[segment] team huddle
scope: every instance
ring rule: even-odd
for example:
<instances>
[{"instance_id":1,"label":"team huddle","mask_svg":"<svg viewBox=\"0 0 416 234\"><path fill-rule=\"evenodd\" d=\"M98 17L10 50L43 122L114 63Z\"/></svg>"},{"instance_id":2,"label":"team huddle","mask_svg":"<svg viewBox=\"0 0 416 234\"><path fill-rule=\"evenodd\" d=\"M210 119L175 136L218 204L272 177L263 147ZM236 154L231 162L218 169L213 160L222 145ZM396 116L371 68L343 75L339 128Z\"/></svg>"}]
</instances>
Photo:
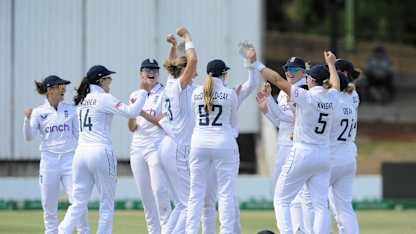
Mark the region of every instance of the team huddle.
<instances>
[{"instance_id":1,"label":"team huddle","mask_svg":"<svg viewBox=\"0 0 416 234\"><path fill-rule=\"evenodd\" d=\"M332 52L324 51L324 63L310 67L301 58L291 57L284 66L285 78L257 60L255 47L248 43L241 43L239 52L244 58L244 66L248 72L248 79L236 88L226 88L227 72L230 68L220 59L211 60L207 65L207 75L202 86L193 86L193 81L197 76L197 54L190 34L185 27L179 27L175 33L184 40L179 44L172 33L167 36L167 42L171 45L168 57L163 66L169 74L166 85L159 83L159 65L155 59L144 59L139 70L140 81L137 90L131 93L128 104L124 104L110 94L111 77L114 72L101 65L91 67L79 85L73 104L63 103L65 88L70 82L53 75L35 83L38 93L46 96L45 103L33 109L26 109L23 129L25 140L32 140L38 131L42 138L40 147L41 155L39 180L44 214L45 233L72 233L75 227L79 233L89 233L88 218L88 201L95 185L100 201L97 233L112 233L114 202L117 180L117 160L112 150L111 127L113 115L120 115L128 118L128 128L133 134L130 150L130 165L143 204L148 234L169 234L176 233L197 234L201 225L203 234L216 233L217 203L220 223L220 234L241 234L239 204L236 198L236 182L239 168L238 129L238 110L241 104L260 84L260 78L266 81L256 99L261 112L279 129L275 170L273 175L274 205L277 225L281 233L330 233L330 226L328 202L334 216L340 233L359 233L358 223L352 208L352 182L355 175L357 150L355 143L359 98L351 82L359 75L350 61L336 58ZM62 182L71 204L66 212L64 219L59 224L57 214L59 187ZM281 90L276 101L271 95L270 82Z\"/></svg>"}]
</instances>

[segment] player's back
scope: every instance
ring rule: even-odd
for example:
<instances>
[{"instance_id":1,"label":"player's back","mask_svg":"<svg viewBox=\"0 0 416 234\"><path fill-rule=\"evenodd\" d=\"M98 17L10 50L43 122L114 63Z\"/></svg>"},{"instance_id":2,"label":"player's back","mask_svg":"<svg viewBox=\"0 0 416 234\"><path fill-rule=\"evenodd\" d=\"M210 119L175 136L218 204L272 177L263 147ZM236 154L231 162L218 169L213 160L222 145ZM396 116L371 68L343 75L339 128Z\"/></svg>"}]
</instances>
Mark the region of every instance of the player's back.
<instances>
[{"instance_id":1,"label":"player's back","mask_svg":"<svg viewBox=\"0 0 416 234\"><path fill-rule=\"evenodd\" d=\"M357 108L356 104L352 98L352 94L347 93L343 92L339 94L336 108L335 108L333 124L331 128L331 144L341 144L354 143L355 141L357 126Z\"/></svg>"},{"instance_id":2,"label":"player's back","mask_svg":"<svg viewBox=\"0 0 416 234\"><path fill-rule=\"evenodd\" d=\"M85 98L78 106L77 111L79 123L79 128L80 132L79 137L79 145L86 144L103 144L111 146L112 143L111 138L111 126L113 115L109 110L108 105L112 99L115 99L110 93L105 93L103 89L99 87L94 85L90 85L91 91Z\"/></svg>"},{"instance_id":3,"label":"player's back","mask_svg":"<svg viewBox=\"0 0 416 234\"><path fill-rule=\"evenodd\" d=\"M191 98L193 90L193 85L187 85L183 90L182 88L179 79L169 78L166 84L164 94L164 104L162 108L162 112L167 114L169 127L171 131L172 136L174 140L177 144L189 145L192 134L192 131L194 127L194 120L192 114Z\"/></svg>"},{"instance_id":4,"label":"player's back","mask_svg":"<svg viewBox=\"0 0 416 234\"><path fill-rule=\"evenodd\" d=\"M293 96L292 98L296 104L294 139L294 143L302 143L320 145L329 145L330 141L330 131L333 120L333 112L336 104L336 100L339 92L333 89L328 90L320 86L316 86L307 91L299 87L292 87L292 92Z\"/></svg>"},{"instance_id":5,"label":"player's back","mask_svg":"<svg viewBox=\"0 0 416 234\"><path fill-rule=\"evenodd\" d=\"M204 92L202 86L197 88L194 92L192 98L193 111L196 125L192 137L192 147L211 148L232 148L236 147L235 135L236 119L238 104L238 99L234 90L226 87L223 85L223 81L217 78L213 78L214 85L212 95L213 105L211 111L206 112L204 105Z\"/></svg>"}]
</instances>

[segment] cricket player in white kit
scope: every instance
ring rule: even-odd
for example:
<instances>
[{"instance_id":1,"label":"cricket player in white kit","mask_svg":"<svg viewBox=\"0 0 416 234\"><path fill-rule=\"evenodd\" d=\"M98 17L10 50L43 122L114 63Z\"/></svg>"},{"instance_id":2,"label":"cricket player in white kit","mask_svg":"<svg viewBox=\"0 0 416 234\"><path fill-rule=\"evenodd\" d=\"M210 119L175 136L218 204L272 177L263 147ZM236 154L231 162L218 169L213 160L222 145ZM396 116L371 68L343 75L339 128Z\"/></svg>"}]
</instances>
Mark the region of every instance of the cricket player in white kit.
<instances>
[{"instance_id":1,"label":"cricket player in white kit","mask_svg":"<svg viewBox=\"0 0 416 234\"><path fill-rule=\"evenodd\" d=\"M46 77L42 82L35 81L36 87L39 94L47 96L43 104L33 109L26 109L23 127L23 133L25 140L30 141L39 133L42 137L40 147L41 155L39 177L39 182L41 190L41 194L44 220L45 234L53 234L58 233L58 215L57 215L60 184L62 184L70 202L72 202L72 162L78 139L78 123L75 106L63 102L66 85L71 83L54 75ZM78 233L89 233L87 216L85 214L80 220L78 227Z\"/></svg>"},{"instance_id":2,"label":"cricket player in white kit","mask_svg":"<svg viewBox=\"0 0 416 234\"><path fill-rule=\"evenodd\" d=\"M215 169L217 182L217 190L219 206L220 221L221 225L220 229L220 233L234 233L235 215L235 182L237 177L239 160L238 157L238 146L236 140L238 98L235 90L225 87L223 83L226 77L228 68L222 60L213 60L207 64L207 72L209 74L204 83L204 86L198 87L194 92L192 98L193 111L196 124L192 136L191 149L189 157L190 175L190 191L187 210L186 231L187 234L197 234L198 232L201 215L205 199L207 182L207 171L212 165Z\"/></svg>"},{"instance_id":3,"label":"cricket player in white kit","mask_svg":"<svg viewBox=\"0 0 416 234\"><path fill-rule=\"evenodd\" d=\"M210 165L209 172L205 202L202 214L202 234L214 234L216 231L216 213L217 191L217 184L216 171L214 165ZM250 66L246 66L248 71L248 79L242 84L235 88L237 94L238 100L238 108L244 100L254 91L259 84L259 80L258 73L254 68ZM241 233L240 217L239 206L239 202L236 197L235 202L235 218L234 233L236 234ZM252 46L251 44L243 42L244 43L240 43L240 52L242 56L246 59L246 49ZM228 68L223 61L225 68L228 70ZM239 130L235 129L237 135ZM238 157L239 160L239 152L237 149ZM228 75L227 77L224 79L228 79Z\"/></svg>"},{"instance_id":4,"label":"cricket player in white kit","mask_svg":"<svg viewBox=\"0 0 416 234\"><path fill-rule=\"evenodd\" d=\"M163 170L159 156L158 151L161 145L160 144L165 134L163 130L158 124L162 114L163 95L164 89L163 85L159 83L159 67L157 61L153 59L145 59L141 65L139 74L143 82L148 82L150 87L149 94L143 108L141 116L134 119L129 119L129 129L133 132L133 136L131 144L131 152L130 163L134 178L143 204L148 233L151 234L161 234L161 226L166 225L171 211L171 206L168 191L168 185L166 181L166 176ZM130 104L134 103L142 91L136 90L130 96ZM151 118L149 122L145 117Z\"/></svg>"},{"instance_id":5,"label":"cricket player in white kit","mask_svg":"<svg viewBox=\"0 0 416 234\"><path fill-rule=\"evenodd\" d=\"M337 94L339 90L339 82L338 75L335 69L335 55L327 50L324 55L328 68L323 65L314 66L308 73L307 81L309 90L294 86L289 83L285 80L276 72L257 62L255 65L265 78L287 93L289 97L296 105L295 115L294 144L291 154L286 161L277 182L274 203L277 222L280 233L293 233L291 222L290 203L305 184L311 195L314 211L314 218L313 233L329 233L329 217L327 204L328 200L328 191L330 171L330 162L329 147L330 139L329 134L333 117L333 112L335 107ZM328 91L328 83L334 88Z\"/></svg>"},{"instance_id":6,"label":"cricket player in white kit","mask_svg":"<svg viewBox=\"0 0 416 234\"><path fill-rule=\"evenodd\" d=\"M278 135L277 153L274 172L272 176L273 192L276 185L277 180L280 174L282 167L289 156L293 145L293 136L295 117L294 113L295 109L293 103L289 101L289 96L284 91L280 91L276 103L270 93L270 91L263 92L259 92L258 99L259 102L265 98L265 104L262 111L265 115L275 126L279 128ZM291 204L292 229L296 232L298 230L307 234L311 228L313 216L313 210L312 203L310 199L310 195L306 189L302 189ZM283 67L288 82L297 87L307 87L306 80L306 65L303 59L296 57L291 57ZM270 85L266 85L266 89L270 89Z\"/></svg>"},{"instance_id":7,"label":"cricket player in white kit","mask_svg":"<svg viewBox=\"0 0 416 234\"><path fill-rule=\"evenodd\" d=\"M190 34L185 27L181 27L175 32L185 40L185 56L176 57L176 41L172 35L168 35L167 41L173 45L168 59L164 65L170 75L166 83L164 98L163 112L164 117L158 122L168 134L161 143L160 156L162 162L163 168L167 175L167 179L172 193L175 206L170 215L168 225L161 232L167 234L180 233L184 233L186 218L186 207L189 194L189 171L188 158L194 121L192 113L191 96L193 91L192 80L196 74L197 57Z\"/></svg>"},{"instance_id":8,"label":"cricket player in white kit","mask_svg":"<svg viewBox=\"0 0 416 234\"><path fill-rule=\"evenodd\" d=\"M111 133L111 124L114 113L129 118L134 118L138 116L144 105L148 94L146 90L149 86L144 82L140 82L140 91L135 102L130 105L125 105L109 93L112 79L110 75L115 72L109 71L105 66L97 65L90 68L77 90L77 94L74 99L76 105L78 106L77 111L80 132L78 146L75 153L73 164L73 175L74 179L73 192L73 202L66 212L65 217L59 227L59 233L71 234L74 226L80 222L80 218L88 211L88 201L95 183L99 196L100 203L99 212L99 217L97 233L102 234L112 233L112 223L114 208L114 198L116 186L117 168L117 160L112 150Z\"/></svg>"},{"instance_id":9,"label":"cricket player in white kit","mask_svg":"<svg viewBox=\"0 0 416 234\"><path fill-rule=\"evenodd\" d=\"M346 234L359 234L359 229L358 222L354 211L352 207L352 185L356 170L356 164L357 148L355 142L355 135L356 137L358 118L357 119L358 103L353 95L354 87L350 85L347 77L343 73L339 72L341 92L338 99L337 109L336 107L334 122L331 129L331 170L329 194L329 201L337 223L339 233Z\"/></svg>"}]
</instances>

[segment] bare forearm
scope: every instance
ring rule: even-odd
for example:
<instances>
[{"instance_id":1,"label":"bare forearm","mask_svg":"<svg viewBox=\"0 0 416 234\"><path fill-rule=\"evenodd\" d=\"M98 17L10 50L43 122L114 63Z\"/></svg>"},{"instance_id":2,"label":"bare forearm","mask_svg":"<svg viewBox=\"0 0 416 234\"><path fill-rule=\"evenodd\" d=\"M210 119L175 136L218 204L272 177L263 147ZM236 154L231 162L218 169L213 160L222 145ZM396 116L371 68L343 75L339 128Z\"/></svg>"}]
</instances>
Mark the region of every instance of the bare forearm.
<instances>
[{"instance_id":1,"label":"bare forearm","mask_svg":"<svg viewBox=\"0 0 416 234\"><path fill-rule=\"evenodd\" d=\"M129 118L128 121L128 127L131 132L134 132L138 127L138 126L135 119L133 118Z\"/></svg>"},{"instance_id":2,"label":"bare forearm","mask_svg":"<svg viewBox=\"0 0 416 234\"><path fill-rule=\"evenodd\" d=\"M140 113L140 117L141 116L148 121L153 124L159 127L161 127L159 123L160 118L155 117L143 111Z\"/></svg>"},{"instance_id":3,"label":"bare forearm","mask_svg":"<svg viewBox=\"0 0 416 234\"><path fill-rule=\"evenodd\" d=\"M290 95L290 84L275 71L269 68L266 67L260 71L262 75L265 79L281 89L282 90L289 95Z\"/></svg>"}]
</instances>

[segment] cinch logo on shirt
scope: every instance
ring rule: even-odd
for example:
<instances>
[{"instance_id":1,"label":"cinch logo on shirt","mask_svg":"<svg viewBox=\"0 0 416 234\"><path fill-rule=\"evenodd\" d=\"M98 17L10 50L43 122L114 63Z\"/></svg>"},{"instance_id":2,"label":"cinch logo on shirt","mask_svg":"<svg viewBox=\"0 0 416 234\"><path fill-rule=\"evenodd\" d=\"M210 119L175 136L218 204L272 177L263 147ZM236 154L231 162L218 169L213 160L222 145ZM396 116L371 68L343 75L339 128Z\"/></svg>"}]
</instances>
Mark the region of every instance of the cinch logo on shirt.
<instances>
[{"instance_id":1,"label":"cinch logo on shirt","mask_svg":"<svg viewBox=\"0 0 416 234\"><path fill-rule=\"evenodd\" d=\"M69 131L70 129L69 125L65 124L62 124L58 125L48 126L45 128L45 132L47 133L60 132Z\"/></svg>"}]
</instances>

